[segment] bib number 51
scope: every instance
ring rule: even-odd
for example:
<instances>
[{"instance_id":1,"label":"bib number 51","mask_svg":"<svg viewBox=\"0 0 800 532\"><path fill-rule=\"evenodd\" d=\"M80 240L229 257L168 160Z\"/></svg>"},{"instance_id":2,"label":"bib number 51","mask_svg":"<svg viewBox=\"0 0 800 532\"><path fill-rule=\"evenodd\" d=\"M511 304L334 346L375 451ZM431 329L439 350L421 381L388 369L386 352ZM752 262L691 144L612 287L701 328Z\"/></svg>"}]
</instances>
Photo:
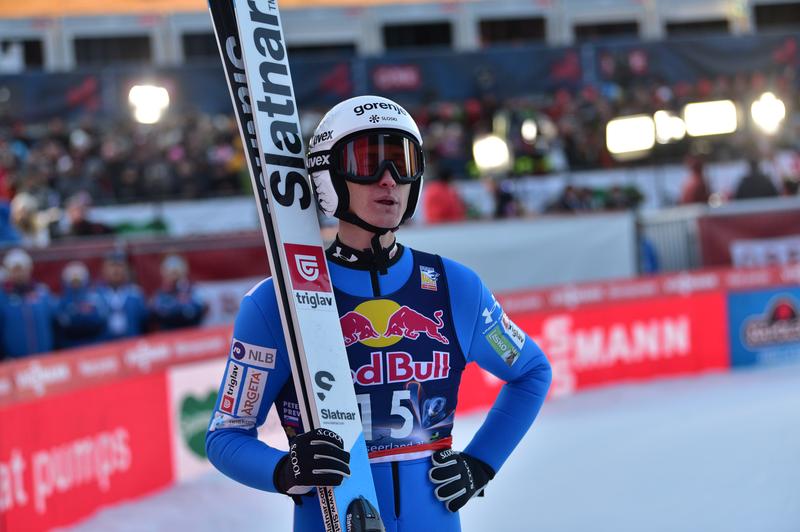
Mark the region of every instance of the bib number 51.
<instances>
[{"instance_id":1,"label":"bib number 51","mask_svg":"<svg viewBox=\"0 0 800 532\"><path fill-rule=\"evenodd\" d=\"M397 439L403 439L409 436L413 430L414 418L412 411L408 407L403 405L401 401L410 400L410 390L395 390L392 395L390 415L402 417L403 421L402 426L391 428L390 437ZM361 415L364 437L367 441L372 440L372 418L370 394L357 394L357 399Z\"/></svg>"}]
</instances>

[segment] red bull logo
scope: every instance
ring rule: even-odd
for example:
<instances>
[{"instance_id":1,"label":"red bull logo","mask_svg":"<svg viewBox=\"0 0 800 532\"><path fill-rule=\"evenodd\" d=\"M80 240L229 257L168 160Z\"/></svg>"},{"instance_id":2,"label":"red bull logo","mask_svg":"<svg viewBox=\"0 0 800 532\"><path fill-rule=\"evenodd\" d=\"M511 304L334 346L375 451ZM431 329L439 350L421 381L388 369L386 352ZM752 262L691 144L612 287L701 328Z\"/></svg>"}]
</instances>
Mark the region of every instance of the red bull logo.
<instances>
[{"instance_id":1,"label":"red bull logo","mask_svg":"<svg viewBox=\"0 0 800 532\"><path fill-rule=\"evenodd\" d=\"M353 381L363 386L380 385L386 383L401 383L411 381L422 382L448 378L450 371L449 353L440 351L433 351L431 360L415 360L410 353L399 351L382 352L378 351L370 353L370 362L352 371Z\"/></svg>"},{"instance_id":2,"label":"red bull logo","mask_svg":"<svg viewBox=\"0 0 800 532\"><path fill-rule=\"evenodd\" d=\"M371 347L389 347L404 338L416 341L422 334L445 345L449 345L449 339L439 331L444 327L443 310L435 310L432 319L406 305L401 306L394 301L385 299L366 301L341 317L340 322L346 347L358 342Z\"/></svg>"},{"instance_id":3,"label":"red bull logo","mask_svg":"<svg viewBox=\"0 0 800 532\"><path fill-rule=\"evenodd\" d=\"M371 339L380 338L381 336L374 328L371 321L365 316L355 311L350 311L340 318L340 322L344 337L345 346L349 346L357 342Z\"/></svg>"}]
</instances>

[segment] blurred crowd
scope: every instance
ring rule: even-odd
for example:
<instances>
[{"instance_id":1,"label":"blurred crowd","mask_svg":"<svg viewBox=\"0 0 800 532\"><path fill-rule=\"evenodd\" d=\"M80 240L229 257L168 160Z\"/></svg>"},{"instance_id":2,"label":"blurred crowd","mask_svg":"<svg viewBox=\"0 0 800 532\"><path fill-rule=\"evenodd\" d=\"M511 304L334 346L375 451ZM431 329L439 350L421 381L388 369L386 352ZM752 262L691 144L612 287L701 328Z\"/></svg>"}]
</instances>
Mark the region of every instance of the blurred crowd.
<instances>
[{"instance_id":1,"label":"blurred crowd","mask_svg":"<svg viewBox=\"0 0 800 532\"><path fill-rule=\"evenodd\" d=\"M156 125L143 127L131 121L101 123L89 118L70 125L61 120L53 120L45 124L29 124L0 129L0 239L3 243L42 246L53 239L108 234L115 229L88 220L86 214L90 205L201 198L241 194L248 190L249 183L237 128L232 116L181 115L169 117Z\"/></svg>"},{"instance_id":2,"label":"blurred crowd","mask_svg":"<svg viewBox=\"0 0 800 532\"><path fill-rule=\"evenodd\" d=\"M96 281L83 261L71 261L64 266L61 277L61 293L55 294L44 284L36 281L33 275L33 263L30 255L21 248L13 248L5 254L2 264L3 283L0 292L0 361L17 359L30 355L137 336L149 332L171 330L199 325L208 310L207 304L199 297L189 278L189 270L184 258L176 254L167 254L160 265L161 285L148 299L132 278L126 256L120 252L113 252L106 256Z\"/></svg>"},{"instance_id":3,"label":"blurred crowd","mask_svg":"<svg viewBox=\"0 0 800 532\"><path fill-rule=\"evenodd\" d=\"M248 194L250 183L234 116L210 116L199 113L183 114L175 111L154 125L138 125L131 119L109 122L87 117L75 123L53 120L44 124L0 124L0 242L7 245L44 246L53 239L111 233L115 229L86 219L89 206L172 199L188 199ZM408 106L422 129L429 168L429 184L438 179L451 196L443 196L434 184L426 193L453 203L451 182L484 178L472 158L472 144L477 137L491 132L507 138L512 158L505 178L636 164L615 160L605 147L605 123L618 116L667 110L677 112L688 102L723 98L747 103L768 89L787 102L789 112L782 133L770 138L762 152L782 148L797 149L797 123L792 114L798 105L793 68L772 75L742 74L669 85L657 79L611 74L591 86L575 91L563 90L500 101L488 95L460 102L436 102ZM688 157L710 161L733 159L767 141L766 135L755 135L751 125L732 134L710 139L687 139L671 144L657 145L649 155L636 163L680 163ZM575 212L636 207L641 198L637 191L617 187L607 190L591 190L565 186L561 197L548 207L548 211ZM487 182L487 190L496 200L495 218L523 214L524 210L504 183ZM432 213L427 220L456 220L476 215L469 205L454 206L456 212ZM324 109L306 108L301 116L304 132L309 135ZM796 185L798 175L786 175L787 186L776 184L779 192L786 192ZM696 175L691 163L687 163L688 175Z\"/></svg>"}]
</instances>

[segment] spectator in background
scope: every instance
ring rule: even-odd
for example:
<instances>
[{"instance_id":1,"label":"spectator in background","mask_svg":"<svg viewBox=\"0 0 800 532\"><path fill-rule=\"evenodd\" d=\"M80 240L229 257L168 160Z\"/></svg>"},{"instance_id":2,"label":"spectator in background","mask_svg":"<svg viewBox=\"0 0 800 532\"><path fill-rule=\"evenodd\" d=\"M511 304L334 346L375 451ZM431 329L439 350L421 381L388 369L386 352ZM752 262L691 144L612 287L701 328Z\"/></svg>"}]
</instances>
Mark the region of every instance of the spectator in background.
<instances>
[{"instance_id":1,"label":"spectator in background","mask_svg":"<svg viewBox=\"0 0 800 532\"><path fill-rule=\"evenodd\" d=\"M710 193L705 174L705 166L703 160L699 157L689 157L686 165L689 171L688 175L684 181L681 192L680 203L685 204L699 203L708 204Z\"/></svg>"},{"instance_id":2,"label":"spectator in background","mask_svg":"<svg viewBox=\"0 0 800 532\"><path fill-rule=\"evenodd\" d=\"M772 180L761 171L758 159L752 157L748 159L749 172L742 178L737 186L734 197L737 199L747 199L779 196L778 191Z\"/></svg>"},{"instance_id":3,"label":"spectator in background","mask_svg":"<svg viewBox=\"0 0 800 532\"><path fill-rule=\"evenodd\" d=\"M89 270L84 263L77 261L72 261L65 266L62 272L62 293L56 308L56 343L59 348L70 348L93 343L101 340L106 327L108 315L108 310L97 290L91 287Z\"/></svg>"},{"instance_id":4,"label":"spectator in background","mask_svg":"<svg viewBox=\"0 0 800 532\"><path fill-rule=\"evenodd\" d=\"M163 330L169 330L199 325L207 311L207 305L200 299L188 277L189 272L187 263L180 255L170 254L165 257L161 265L162 286L153 296L150 303L151 318L156 328Z\"/></svg>"},{"instance_id":5,"label":"spectator in background","mask_svg":"<svg viewBox=\"0 0 800 532\"><path fill-rule=\"evenodd\" d=\"M14 248L5 255L3 262L6 273L4 289L0 294L0 325L2 356L6 359L21 358L32 354L48 352L54 349L53 329L56 300L45 285L34 281L32 277L33 264L30 255L20 248Z\"/></svg>"},{"instance_id":6,"label":"spectator in background","mask_svg":"<svg viewBox=\"0 0 800 532\"><path fill-rule=\"evenodd\" d=\"M592 205L586 202L585 198L581 191L572 185L566 185L558 199L548 207L548 210L552 212L575 212L592 210Z\"/></svg>"},{"instance_id":7,"label":"spectator in background","mask_svg":"<svg viewBox=\"0 0 800 532\"><path fill-rule=\"evenodd\" d=\"M494 199L494 207L493 218L498 219L516 217L522 215L522 210L519 203L511 191L508 180L500 181L493 178L485 178L484 183L487 190Z\"/></svg>"},{"instance_id":8,"label":"spectator in background","mask_svg":"<svg viewBox=\"0 0 800 532\"><path fill-rule=\"evenodd\" d=\"M141 335L144 331L147 323L148 315L146 300L139 286L131 282L129 268L125 254L120 251L114 251L105 258L102 268L102 281L98 286L97 290L108 312L105 332L103 336L105 340L113 340Z\"/></svg>"},{"instance_id":9,"label":"spectator in background","mask_svg":"<svg viewBox=\"0 0 800 532\"><path fill-rule=\"evenodd\" d=\"M790 197L798 195L798 191L800 188L800 183L797 179L787 178L782 179L782 195Z\"/></svg>"},{"instance_id":10,"label":"spectator in background","mask_svg":"<svg viewBox=\"0 0 800 532\"><path fill-rule=\"evenodd\" d=\"M21 236L14 226L11 220L11 212L10 203L6 200L0 198L0 247L8 247L18 245L21 243Z\"/></svg>"},{"instance_id":11,"label":"spectator in background","mask_svg":"<svg viewBox=\"0 0 800 532\"><path fill-rule=\"evenodd\" d=\"M425 220L431 224L462 221L466 216L464 204L457 190L452 184L453 172L448 169L442 169L439 173L438 178L429 183L426 183L423 200L423 205Z\"/></svg>"},{"instance_id":12,"label":"spectator in background","mask_svg":"<svg viewBox=\"0 0 800 532\"><path fill-rule=\"evenodd\" d=\"M107 235L113 233L113 230L105 224L94 222L88 219L88 210L91 205L91 198L87 192L81 192L72 196L67 200L65 214L60 231L60 236L65 237L81 237Z\"/></svg>"},{"instance_id":13,"label":"spectator in background","mask_svg":"<svg viewBox=\"0 0 800 532\"><path fill-rule=\"evenodd\" d=\"M52 208L40 212L37 199L32 195L25 192L17 194L11 202L11 222L20 235L22 244L28 247L45 247L49 245L51 237L51 227L58 219L60 215L60 209Z\"/></svg>"}]
</instances>

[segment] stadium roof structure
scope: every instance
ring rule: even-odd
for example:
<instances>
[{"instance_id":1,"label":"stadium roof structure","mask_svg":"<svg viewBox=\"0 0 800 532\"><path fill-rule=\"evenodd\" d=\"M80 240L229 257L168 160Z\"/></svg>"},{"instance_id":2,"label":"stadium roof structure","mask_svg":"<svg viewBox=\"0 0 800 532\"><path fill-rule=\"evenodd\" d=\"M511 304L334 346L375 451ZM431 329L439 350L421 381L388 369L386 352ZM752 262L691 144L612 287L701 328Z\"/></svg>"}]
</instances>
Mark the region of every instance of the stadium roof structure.
<instances>
[{"instance_id":1,"label":"stadium roof structure","mask_svg":"<svg viewBox=\"0 0 800 532\"><path fill-rule=\"evenodd\" d=\"M205 11L208 3L203 0L113 0L109 2L97 2L97 0L27 0L23 2L0 2L0 18L35 18L42 17L51 18L81 16L123 14L136 15L162 14ZM279 0L280 7L289 9L296 8L363 6L393 4L420 3L427 0ZM458 3L466 0L448 0L444 3Z\"/></svg>"}]
</instances>

